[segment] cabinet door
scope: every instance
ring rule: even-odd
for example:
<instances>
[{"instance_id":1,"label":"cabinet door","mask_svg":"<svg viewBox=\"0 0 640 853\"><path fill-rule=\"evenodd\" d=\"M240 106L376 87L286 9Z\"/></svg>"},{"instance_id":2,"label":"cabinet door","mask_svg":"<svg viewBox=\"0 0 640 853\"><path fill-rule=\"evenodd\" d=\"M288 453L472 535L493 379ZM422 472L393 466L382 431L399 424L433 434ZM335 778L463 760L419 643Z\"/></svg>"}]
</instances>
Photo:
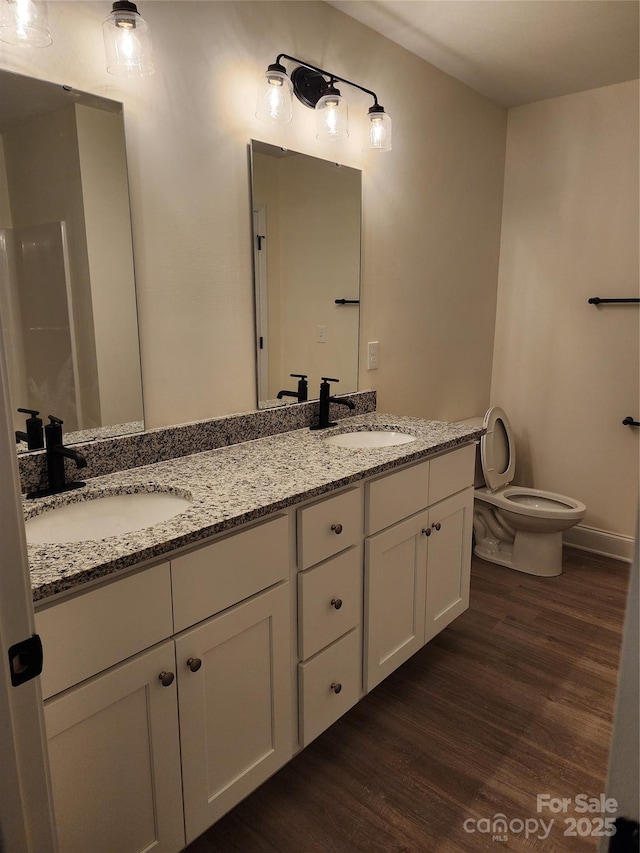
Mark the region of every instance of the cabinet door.
<instances>
[{"instance_id":1,"label":"cabinet door","mask_svg":"<svg viewBox=\"0 0 640 853\"><path fill-rule=\"evenodd\" d=\"M426 626L425 641L428 641L468 608L469 600L473 503L473 489L468 489L435 505L429 510L429 523L431 531L428 541L426 604Z\"/></svg>"},{"instance_id":2,"label":"cabinet door","mask_svg":"<svg viewBox=\"0 0 640 853\"><path fill-rule=\"evenodd\" d=\"M424 644L425 614L427 538L423 532L428 526L428 512L423 512L366 540L365 583L365 688L368 692L420 648Z\"/></svg>"},{"instance_id":3,"label":"cabinet door","mask_svg":"<svg viewBox=\"0 0 640 853\"><path fill-rule=\"evenodd\" d=\"M176 681L165 687L159 679L159 673L176 671L173 642L166 642L44 703L55 813L61 853L147 853L174 853L184 848Z\"/></svg>"},{"instance_id":4,"label":"cabinet door","mask_svg":"<svg viewBox=\"0 0 640 853\"><path fill-rule=\"evenodd\" d=\"M283 765L292 754L290 638L290 597L288 584L283 584L242 603L178 636L176 641L186 834L188 844Z\"/></svg>"}]
</instances>

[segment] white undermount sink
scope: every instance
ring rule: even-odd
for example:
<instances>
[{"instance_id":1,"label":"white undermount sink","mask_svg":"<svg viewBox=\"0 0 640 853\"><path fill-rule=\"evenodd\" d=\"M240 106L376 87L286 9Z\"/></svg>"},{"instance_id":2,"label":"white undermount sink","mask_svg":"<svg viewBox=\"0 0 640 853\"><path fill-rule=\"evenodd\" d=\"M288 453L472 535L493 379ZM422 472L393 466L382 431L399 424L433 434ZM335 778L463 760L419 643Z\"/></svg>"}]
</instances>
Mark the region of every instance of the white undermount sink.
<instances>
[{"instance_id":1,"label":"white undermount sink","mask_svg":"<svg viewBox=\"0 0 640 853\"><path fill-rule=\"evenodd\" d=\"M96 497L64 504L52 508L27 520L25 525L27 542L31 544L53 544L77 542L88 540L98 540L117 535L127 534L168 520L185 511L191 504L190 498L167 492L138 492L131 494L115 494Z\"/></svg>"},{"instance_id":2,"label":"white undermount sink","mask_svg":"<svg viewBox=\"0 0 640 853\"><path fill-rule=\"evenodd\" d=\"M396 431L375 429L346 432L328 436L323 440L328 444L342 447L353 448L378 448L387 447L411 443L417 439L414 436Z\"/></svg>"}]
</instances>

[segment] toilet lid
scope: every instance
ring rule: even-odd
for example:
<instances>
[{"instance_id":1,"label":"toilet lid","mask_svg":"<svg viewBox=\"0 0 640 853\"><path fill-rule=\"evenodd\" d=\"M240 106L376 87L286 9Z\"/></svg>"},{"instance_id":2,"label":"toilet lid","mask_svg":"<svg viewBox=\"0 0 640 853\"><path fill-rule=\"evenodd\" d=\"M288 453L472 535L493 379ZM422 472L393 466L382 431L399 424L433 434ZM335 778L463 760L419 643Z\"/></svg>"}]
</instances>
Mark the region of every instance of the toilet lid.
<instances>
[{"instance_id":1,"label":"toilet lid","mask_svg":"<svg viewBox=\"0 0 640 853\"><path fill-rule=\"evenodd\" d=\"M480 444L482 468L486 485L491 491L495 491L511 483L514 477L515 469L515 444L507 414L499 407L491 407L484 417L483 426L486 430L486 434L482 436Z\"/></svg>"}]
</instances>

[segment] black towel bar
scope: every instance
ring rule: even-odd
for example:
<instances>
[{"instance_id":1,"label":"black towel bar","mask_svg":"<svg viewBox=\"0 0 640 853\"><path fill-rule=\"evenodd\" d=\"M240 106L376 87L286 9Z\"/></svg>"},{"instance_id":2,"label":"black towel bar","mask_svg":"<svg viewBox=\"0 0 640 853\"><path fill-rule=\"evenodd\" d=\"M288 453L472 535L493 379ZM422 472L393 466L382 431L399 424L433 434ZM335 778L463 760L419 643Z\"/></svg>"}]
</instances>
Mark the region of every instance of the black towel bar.
<instances>
[{"instance_id":1,"label":"black towel bar","mask_svg":"<svg viewBox=\"0 0 640 853\"><path fill-rule=\"evenodd\" d=\"M625 425L637 427L640 427L640 422L635 420L634 420L632 416L628 416L623 419L622 424Z\"/></svg>"},{"instance_id":2,"label":"black towel bar","mask_svg":"<svg viewBox=\"0 0 640 853\"><path fill-rule=\"evenodd\" d=\"M593 297L588 299L588 303L597 305L601 304L622 303L640 303L640 298L607 298Z\"/></svg>"}]
</instances>

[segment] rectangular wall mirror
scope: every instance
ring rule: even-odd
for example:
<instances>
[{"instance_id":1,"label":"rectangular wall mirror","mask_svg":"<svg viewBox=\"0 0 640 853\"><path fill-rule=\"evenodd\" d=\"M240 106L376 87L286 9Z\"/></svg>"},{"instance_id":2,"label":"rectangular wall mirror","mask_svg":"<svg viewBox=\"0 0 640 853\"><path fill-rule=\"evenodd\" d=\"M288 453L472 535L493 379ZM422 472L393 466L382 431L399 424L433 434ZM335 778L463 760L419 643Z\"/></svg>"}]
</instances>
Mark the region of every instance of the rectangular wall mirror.
<instances>
[{"instance_id":1,"label":"rectangular wall mirror","mask_svg":"<svg viewBox=\"0 0 640 853\"><path fill-rule=\"evenodd\" d=\"M4 330L11 397L15 411L18 407L38 410L46 423L49 414L62 418L67 442L143 430L143 407L123 113L122 103L0 70L0 316ZM15 412L15 430L24 430L25 416ZM27 450L27 444L20 442L17 450Z\"/></svg>"},{"instance_id":2,"label":"rectangular wall mirror","mask_svg":"<svg viewBox=\"0 0 640 853\"><path fill-rule=\"evenodd\" d=\"M258 406L263 408L297 401L286 392L296 392L298 380L290 374L306 374L310 400L318 397L321 376L340 379L331 392L339 394L356 391L358 383L358 358L361 242L361 174L359 170L252 140L251 149Z\"/></svg>"}]
</instances>

